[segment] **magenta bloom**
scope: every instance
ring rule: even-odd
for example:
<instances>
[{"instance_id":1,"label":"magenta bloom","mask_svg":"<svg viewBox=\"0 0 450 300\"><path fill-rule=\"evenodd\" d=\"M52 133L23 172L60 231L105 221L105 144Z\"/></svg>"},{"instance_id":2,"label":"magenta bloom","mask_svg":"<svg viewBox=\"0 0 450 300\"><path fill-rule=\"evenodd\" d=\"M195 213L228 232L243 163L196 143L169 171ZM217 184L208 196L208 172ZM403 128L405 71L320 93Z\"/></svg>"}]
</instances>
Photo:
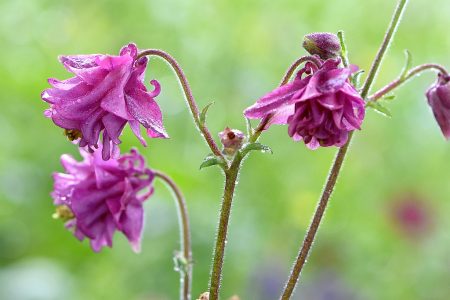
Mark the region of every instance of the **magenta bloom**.
<instances>
[{"instance_id":1,"label":"magenta bloom","mask_svg":"<svg viewBox=\"0 0 450 300\"><path fill-rule=\"evenodd\" d=\"M440 75L437 82L432 86L429 89L426 94L428 102L431 107L437 122L440 127L442 132L447 140L450 140L450 78L446 78L442 75Z\"/></svg>"},{"instance_id":2,"label":"magenta bloom","mask_svg":"<svg viewBox=\"0 0 450 300\"><path fill-rule=\"evenodd\" d=\"M119 137L127 121L133 132L145 146L145 142L140 133L140 124L146 128L149 137L168 137L162 123L162 115L159 107L154 99L160 92L160 84L155 80L150 81L155 87L154 91L148 92L143 82L148 59L144 57L137 60L137 48L133 43L121 49L119 56L104 55L100 54L67 56L63 56L59 58L64 67L76 76L62 81L51 78L48 81L53 87L43 91L41 98L50 104L50 108L44 113L58 126L65 129L71 139L79 139L79 146L98 147L99 135L103 131L103 159L108 160L112 153L118 153L117 146L120 142Z\"/></svg>"},{"instance_id":3,"label":"magenta bloom","mask_svg":"<svg viewBox=\"0 0 450 300\"><path fill-rule=\"evenodd\" d=\"M288 134L296 141L303 140L308 148L313 149L330 146L343 146L347 141L349 132L360 128L365 115L365 103L359 94L349 82L349 77L353 71L349 68L339 68L340 61L329 59L323 63L319 69L310 63L300 70L293 81L277 88L257 101L254 105L246 109L244 113L247 118L257 118L261 119L268 116L272 116L265 129L274 124L288 124ZM308 75L302 78L304 74Z\"/></svg>"},{"instance_id":4,"label":"magenta bloom","mask_svg":"<svg viewBox=\"0 0 450 300\"><path fill-rule=\"evenodd\" d=\"M103 160L100 153L101 148L92 153L81 148L80 152L84 160L79 162L69 155L62 155L61 161L66 173L54 173L54 190L51 194L58 208L65 213L63 217L67 218L66 228L73 230L75 236L82 241L86 236L90 241L92 249L97 252L104 246L112 247L112 239L115 231L120 231L127 237L135 252L139 252L144 218L143 203L153 192L153 186L154 174L150 169L146 168L144 158L135 150L131 150L130 154L121 155L118 159Z\"/></svg>"}]
</instances>

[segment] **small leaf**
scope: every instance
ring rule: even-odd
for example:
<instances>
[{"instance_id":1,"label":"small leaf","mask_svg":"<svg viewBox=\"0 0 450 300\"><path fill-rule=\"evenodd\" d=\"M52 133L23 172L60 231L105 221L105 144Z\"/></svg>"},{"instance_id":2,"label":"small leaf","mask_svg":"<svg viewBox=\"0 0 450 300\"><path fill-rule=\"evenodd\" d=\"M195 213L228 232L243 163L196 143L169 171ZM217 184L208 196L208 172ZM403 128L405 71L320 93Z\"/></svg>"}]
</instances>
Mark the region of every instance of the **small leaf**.
<instances>
[{"instance_id":1,"label":"small leaf","mask_svg":"<svg viewBox=\"0 0 450 300\"><path fill-rule=\"evenodd\" d=\"M270 147L267 146L260 143L248 143L244 145L241 150L241 155L244 156L251 151L255 151L269 152L272 154L273 152Z\"/></svg>"},{"instance_id":2,"label":"small leaf","mask_svg":"<svg viewBox=\"0 0 450 300\"><path fill-rule=\"evenodd\" d=\"M386 95L388 96L383 96L382 99L379 100L387 101L391 101L395 99L396 97L396 95Z\"/></svg>"},{"instance_id":3,"label":"small leaf","mask_svg":"<svg viewBox=\"0 0 450 300\"><path fill-rule=\"evenodd\" d=\"M209 154L204 160L200 166L200 169L216 165L224 166L225 164L225 163L222 158L214 156L213 154Z\"/></svg>"},{"instance_id":4,"label":"small leaf","mask_svg":"<svg viewBox=\"0 0 450 300\"><path fill-rule=\"evenodd\" d=\"M367 101L367 106L372 108L379 113L387 117L392 117L392 115L389 109L378 102L374 101L369 101L368 103Z\"/></svg>"},{"instance_id":5,"label":"small leaf","mask_svg":"<svg viewBox=\"0 0 450 300\"><path fill-rule=\"evenodd\" d=\"M361 75L366 71L362 70L359 70L353 74L352 77L352 81L355 87L359 87L360 83L360 81Z\"/></svg>"},{"instance_id":6,"label":"small leaf","mask_svg":"<svg viewBox=\"0 0 450 300\"><path fill-rule=\"evenodd\" d=\"M203 108L200 114L200 122L202 125L205 124L206 119L206 115L210 106L214 104L214 102L212 102L210 103Z\"/></svg>"},{"instance_id":7,"label":"small leaf","mask_svg":"<svg viewBox=\"0 0 450 300\"><path fill-rule=\"evenodd\" d=\"M412 56L409 50L405 50L406 60L405 65L401 73L400 78L403 79L405 78L409 70L411 69L412 65Z\"/></svg>"}]
</instances>

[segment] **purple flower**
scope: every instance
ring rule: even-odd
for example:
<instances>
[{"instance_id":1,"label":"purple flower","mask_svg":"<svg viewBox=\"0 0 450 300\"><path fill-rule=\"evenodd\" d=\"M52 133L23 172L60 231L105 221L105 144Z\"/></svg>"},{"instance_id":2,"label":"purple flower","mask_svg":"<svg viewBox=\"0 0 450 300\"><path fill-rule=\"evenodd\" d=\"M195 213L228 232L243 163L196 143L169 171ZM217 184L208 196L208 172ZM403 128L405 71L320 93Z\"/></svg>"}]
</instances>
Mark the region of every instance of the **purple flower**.
<instances>
[{"instance_id":1,"label":"purple flower","mask_svg":"<svg viewBox=\"0 0 450 300\"><path fill-rule=\"evenodd\" d=\"M155 79L150 82L155 87L154 91L148 92L144 84L144 74L148 61L146 57L137 59L137 47L133 44L129 44L121 49L119 56L104 55L100 54L67 56L63 56L59 58L64 67L76 76L62 81L51 78L47 81L54 87L44 90L41 95L42 99L50 104L50 108L46 110L45 115L53 120L56 125L66 130L66 134L70 140L79 139L79 146L98 147L99 136L103 131L103 159L108 160L112 154L118 154L117 147L120 142L119 137L127 121L133 132L144 145L146 144L140 133L140 124L145 127L149 136L166 138L167 134L162 123L162 115L159 107L154 99L160 92L160 85Z\"/></svg>"},{"instance_id":2,"label":"purple flower","mask_svg":"<svg viewBox=\"0 0 450 300\"><path fill-rule=\"evenodd\" d=\"M440 75L437 81L434 85L430 87L426 94L428 102L431 107L437 122L440 127L442 132L447 140L450 140L450 77L448 76Z\"/></svg>"},{"instance_id":3,"label":"purple flower","mask_svg":"<svg viewBox=\"0 0 450 300\"><path fill-rule=\"evenodd\" d=\"M354 87L349 82L349 77L355 68L339 68L340 60L329 59L323 63L319 69L309 62L298 73L293 81L277 88L260 99L253 105L245 110L244 114L248 118L260 118L271 117L265 128L266 129L273 124L288 124L288 134L296 141L303 140L309 149L331 146L343 146L347 141L349 132L360 128L365 115L365 103ZM308 75L302 78L304 74Z\"/></svg>"},{"instance_id":4,"label":"purple flower","mask_svg":"<svg viewBox=\"0 0 450 300\"><path fill-rule=\"evenodd\" d=\"M80 240L89 238L92 249L97 252L104 246L112 247L112 239L115 231L120 231L127 237L134 251L139 253L144 218L143 203L153 192L153 185L154 174L150 169L146 168L144 159L135 149L128 154L122 155L117 159L103 160L100 153L101 148L91 153L80 147L80 152L84 160L79 162L69 155L62 155L61 162L67 173L54 173L54 190L51 194L57 207L56 216L66 220L66 228L73 230L75 236Z\"/></svg>"}]
</instances>

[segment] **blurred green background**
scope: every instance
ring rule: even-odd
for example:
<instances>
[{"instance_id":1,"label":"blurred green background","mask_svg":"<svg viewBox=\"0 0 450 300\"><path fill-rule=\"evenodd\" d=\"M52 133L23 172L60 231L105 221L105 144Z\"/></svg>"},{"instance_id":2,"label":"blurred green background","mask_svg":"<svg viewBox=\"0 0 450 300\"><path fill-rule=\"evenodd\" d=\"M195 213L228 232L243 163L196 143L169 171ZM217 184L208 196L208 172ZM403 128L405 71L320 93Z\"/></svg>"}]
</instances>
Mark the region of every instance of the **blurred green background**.
<instances>
[{"instance_id":1,"label":"blurred green background","mask_svg":"<svg viewBox=\"0 0 450 300\"><path fill-rule=\"evenodd\" d=\"M367 70L381 41L396 2L392 0L320 0L309 1L229 0L207 1L167 0L111 1L1 0L0 5L0 100L0 300L103 299L162 300L178 298L178 274L173 271L172 253L178 248L178 225L171 195L160 182L156 183L156 194L145 204L147 216L141 255L134 254L123 236L116 235L114 248L94 254L86 243L80 243L58 221L51 218L54 208L48 193L52 190L51 172L62 171L58 157L66 152L78 156L76 147L67 142L59 128L42 115L47 105L39 98L48 77L66 78L70 76L56 60L58 54L99 53L116 54L122 45L132 41L142 48L163 48L177 58L187 74L200 106L216 101L210 110L208 124L214 134L229 126L245 130L242 110L277 85L287 67L304 53L300 46L303 35L315 31L345 30L351 62ZM368 112L362 131L357 133L322 227L294 299L322 300L375 299L441 300L450 299L450 144L445 142L426 102L423 92L436 79L434 74L426 73L400 89L397 98L390 106L394 118L388 119L372 111ZM274 155L256 153L247 159L241 173L232 215L223 279L223 300L237 293L244 300L277 300L307 227L336 149L332 148L311 151L287 138L287 127L276 127L263 135L261 141L273 148ZM156 78L162 83L162 93L157 99L162 108L170 140L150 140L148 149L143 149L127 127L122 138L124 151L136 145L145 155L151 167L165 171L177 181L187 198L193 231L194 259L194 297L206 291L223 180L218 169L212 168L199 171L198 166L209 151L191 121L176 79L164 63L155 59L149 65L147 80ZM398 75L404 63L403 49L412 51L415 63L436 62L450 67L450 2L446 0L412 0L374 87L380 87Z\"/></svg>"}]
</instances>

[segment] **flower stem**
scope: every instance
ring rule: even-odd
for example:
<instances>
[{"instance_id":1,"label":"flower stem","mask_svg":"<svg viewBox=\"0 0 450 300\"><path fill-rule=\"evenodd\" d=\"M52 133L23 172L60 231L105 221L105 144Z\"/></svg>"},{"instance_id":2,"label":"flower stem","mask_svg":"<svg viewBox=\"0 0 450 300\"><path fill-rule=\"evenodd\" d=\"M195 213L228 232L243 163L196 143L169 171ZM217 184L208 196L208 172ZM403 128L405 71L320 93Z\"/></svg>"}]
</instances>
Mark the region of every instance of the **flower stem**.
<instances>
[{"instance_id":1,"label":"flower stem","mask_svg":"<svg viewBox=\"0 0 450 300\"><path fill-rule=\"evenodd\" d=\"M142 57L147 56L156 56L161 58L167 62L172 67L176 74L179 80L181 85L189 107L193 117L194 121L214 155L224 158L222 154L214 140L206 125L200 122L200 113L188 81L182 69L175 59L171 55L166 52L162 50L156 49L148 49L139 53L136 60Z\"/></svg>"},{"instance_id":2,"label":"flower stem","mask_svg":"<svg viewBox=\"0 0 450 300\"><path fill-rule=\"evenodd\" d=\"M191 300L192 267L192 255L191 242L189 218L186 203L181 191L175 183L170 177L163 173L159 171L154 170L155 176L159 178L166 183L168 187L172 190L177 203L178 213L180 221L180 236L181 252L183 255L183 261L185 264L180 271L181 278L180 279L180 300Z\"/></svg>"},{"instance_id":3,"label":"flower stem","mask_svg":"<svg viewBox=\"0 0 450 300\"><path fill-rule=\"evenodd\" d=\"M447 71L443 66L436 64L423 64L411 69L403 76L401 76L390 83L376 92L372 95L368 97L368 101L375 101L379 99L401 85L406 82L410 79L424 71L431 70L436 70L443 75L448 77L449 75Z\"/></svg>"},{"instance_id":4,"label":"flower stem","mask_svg":"<svg viewBox=\"0 0 450 300\"><path fill-rule=\"evenodd\" d=\"M374 81L385 54L392 40L393 36L397 29L408 0L399 0L392 19L381 46L376 56L370 69L366 80L362 89L361 96L365 99L369 93L372 85Z\"/></svg>"},{"instance_id":5,"label":"flower stem","mask_svg":"<svg viewBox=\"0 0 450 300\"><path fill-rule=\"evenodd\" d=\"M224 255L227 238L228 225L231 212L231 208L233 197L242 157L241 157L238 152L229 168L225 170L226 181L225 182L225 187L223 197L217 234L214 252L213 264L211 273L209 293L209 300L218 300L220 285L222 274L222 270Z\"/></svg>"},{"instance_id":6,"label":"flower stem","mask_svg":"<svg viewBox=\"0 0 450 300\"><path fill-rule=\"evenodd\" d=\"M353 136L353 131L349 136L346 144L340 148L337 154L328 177L313 218L294 265L287 283L280 299L285 300L290 299L295 288L302 270L304 266L315 238L323 216L339 175L350 144ZM400 22L402 14L407 4L408 0L399 0L390 24L367 77L361 94L362 98L366 98L370 90L387 49Z\"/></svg>"},{"instance_id":7,"label":"flower stem","mask_svg":"<svg viewBox=\"0 0 450 300\"><path fill-rule=\"evenodd\" d=\"M295 71L301 64L306 62L310 62L316 65L317 69L318 67L319 69L322 64L321 60L318 58L314 56L303 56L298 59L289 67L284 76L280 84L280 86L281 86L289 82L290 79Z\"/></svg>"}]
</instances>

